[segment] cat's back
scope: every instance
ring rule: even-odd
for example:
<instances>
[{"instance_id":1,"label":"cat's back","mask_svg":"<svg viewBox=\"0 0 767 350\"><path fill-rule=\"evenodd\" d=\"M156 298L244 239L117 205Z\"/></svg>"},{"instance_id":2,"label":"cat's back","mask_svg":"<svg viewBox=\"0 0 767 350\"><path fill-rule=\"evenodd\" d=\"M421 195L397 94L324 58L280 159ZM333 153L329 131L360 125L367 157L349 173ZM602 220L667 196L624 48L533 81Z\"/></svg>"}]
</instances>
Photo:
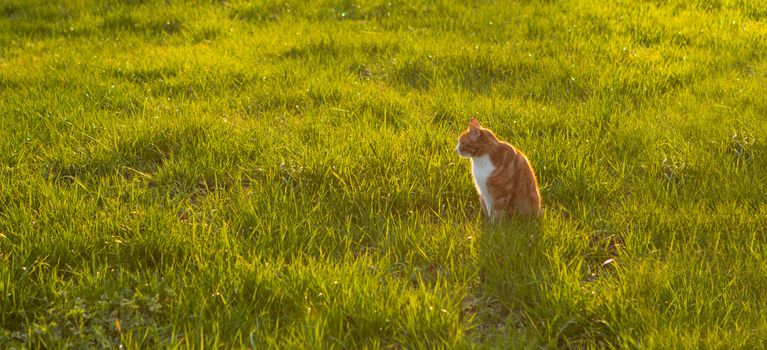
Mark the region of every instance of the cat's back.
<instances>
[{"instance_id":1,"label":"cat's back","mask_svg":"<svg viewBox=\"0 0 767 350\"><path fill-rule=\"evenodd\" d=\"M509 197L509 204L515 212L527 215L539 215L541 206L537 180L533 168L528 158L522 151L507 143L503 142L501 146L497 150L493 157L497 166L497 174L498 188L502 188L500 195Z\"/></svg>"},{"instance_id":2,"label":"cat's back","mask_svg":"<svg viewBox=\"0 0 767 350\"><path fill-rule=\"evenodd\" d=\"M519 185L532 186L537 189L537 181L530 161L525 153L511 145L507 144L510 150L506 151L511 155L510 158L511 167L515 174L511 174L522 184Z\"/></svg>"},{"instance_id":3,"label":"cat's back","mask_svg":"<svg viewBox=\"0 0 767 350\"><path fill-rule=\"evenodd\" d=\"M515 197L511 204L516 213L524 215L531 215L538 216L541 212L541 201L537 178L528 157L521 151L515 149L516 154L513 178L513 192Z\"/></svg>"},{"instance_id":4,"label":"cat's back","mask_svg":"<svg viewBox=\"0 0 767 350\"><path fill-rule=\"evenodd\" d=\"M499 142L499 146L495 150L490 156L494 165L498 168L502 168L506 170L510 167L513 167L518 160L518 155L524 156L520 151L510 144L506 142Z\"/></svg>"}]
</instances>

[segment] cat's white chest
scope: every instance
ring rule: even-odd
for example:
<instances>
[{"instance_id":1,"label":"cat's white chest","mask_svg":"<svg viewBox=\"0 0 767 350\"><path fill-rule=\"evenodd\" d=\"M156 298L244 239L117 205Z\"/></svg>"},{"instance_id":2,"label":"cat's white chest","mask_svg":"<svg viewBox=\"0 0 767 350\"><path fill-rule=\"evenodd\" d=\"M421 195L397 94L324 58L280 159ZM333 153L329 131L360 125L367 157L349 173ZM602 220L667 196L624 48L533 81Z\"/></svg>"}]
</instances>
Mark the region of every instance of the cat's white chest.
<instances>
[{"instance_id":1,"label":"cat's white chest","mask_svg":"<svg viewBox=\"0 0 767 350\"><path fill-rule=\"evenodd\" d=\"M487 181L488 179L495 169L495 167L492 163L488 155L477 157L471 157L472 169L472 173L476 187L485 204L488 214L492 216L492 209L493 201L488 189Z\"/></svg>"}]
</instances>

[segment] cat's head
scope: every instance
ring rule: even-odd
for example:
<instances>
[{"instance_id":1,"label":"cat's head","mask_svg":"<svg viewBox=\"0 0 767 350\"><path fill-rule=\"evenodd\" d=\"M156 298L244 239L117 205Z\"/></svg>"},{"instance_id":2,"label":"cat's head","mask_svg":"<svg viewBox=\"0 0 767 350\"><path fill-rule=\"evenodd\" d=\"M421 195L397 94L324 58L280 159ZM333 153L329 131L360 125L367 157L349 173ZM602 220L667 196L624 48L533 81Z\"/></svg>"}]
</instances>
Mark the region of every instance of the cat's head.
<instances>
[{"instance_id":1,"label":"cat's head","mask_svg":"<svg viewBox=\"0 0 767 350\"><path fill-rule=\"evenodd\" d=\"M489 152L489 147L496 139L490 130L482 128L476 118L472 118L469 123L467 130L460 135L456 149L456 151L460 156L465 158L482 156Z\"/></svg>"}]
</instances>

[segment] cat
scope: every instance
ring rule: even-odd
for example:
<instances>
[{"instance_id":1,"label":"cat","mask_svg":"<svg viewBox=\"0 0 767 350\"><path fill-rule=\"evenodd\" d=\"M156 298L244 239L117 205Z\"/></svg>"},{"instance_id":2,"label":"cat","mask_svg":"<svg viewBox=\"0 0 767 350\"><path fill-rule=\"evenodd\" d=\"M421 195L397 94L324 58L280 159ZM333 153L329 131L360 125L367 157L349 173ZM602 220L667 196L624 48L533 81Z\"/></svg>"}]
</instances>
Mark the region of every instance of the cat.
<instances>
[{"instance_id":1,"label":"cat","mask_svg":"<svg viewBox=\"0 0 767 350\"><path fill-rule=\"evenodd\" d=\"M468 125L468 129L460 135L456 151L462 158L470 158L472 166L472 174L482 208L492 223L499 221L507 215L529 216L538 216L542 213L540 194L536 177L528 158L520 151L508 143L499 140L491 130L481 127L476 118L472 118Z\"/></svg>"}]
</instances>

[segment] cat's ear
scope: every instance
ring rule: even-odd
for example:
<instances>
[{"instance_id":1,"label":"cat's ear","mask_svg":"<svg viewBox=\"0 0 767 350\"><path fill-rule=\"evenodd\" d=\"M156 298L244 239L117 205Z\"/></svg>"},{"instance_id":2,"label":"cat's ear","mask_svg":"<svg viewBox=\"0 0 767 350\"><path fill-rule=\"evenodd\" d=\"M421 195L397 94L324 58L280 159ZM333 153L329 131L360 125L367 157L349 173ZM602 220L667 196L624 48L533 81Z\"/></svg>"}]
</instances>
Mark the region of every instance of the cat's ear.
<instances>
[{"instance_id":1,"label":"cat's ear","mask_svg":"<svg viewBox=\"0 0 767 350\"><path fill-rule=\"evenodd\" d=\"M481 135L482 134L481 130L477 127L472 126L474 125L470 125L469 130L469 135L471 140L473 141L477 141Z\"/></svg>"},{"instance_id":2,"label":"cat's ear","mask_svg":"<svg viewBox=\"0 0 767 350\"><path fill-rule=\"evenodd\" d=\"M470 127L479 128L481 127L478 121L475 117L472 117L469 123L469 125Z\"/></svg>"},{"instance_id":3,"label":"cat's ear","mask_svg":"<svg viewBox=\"0 0 767 350\"><path fill-rule=\"evenodd\" d=\"M472 140L475 141L481 136L481 131L480 129L481 127L479 123L476 118L472 117L472 118L469 123L468 130L469 128L469 134Z\"/></svg>"}]
</instances>

